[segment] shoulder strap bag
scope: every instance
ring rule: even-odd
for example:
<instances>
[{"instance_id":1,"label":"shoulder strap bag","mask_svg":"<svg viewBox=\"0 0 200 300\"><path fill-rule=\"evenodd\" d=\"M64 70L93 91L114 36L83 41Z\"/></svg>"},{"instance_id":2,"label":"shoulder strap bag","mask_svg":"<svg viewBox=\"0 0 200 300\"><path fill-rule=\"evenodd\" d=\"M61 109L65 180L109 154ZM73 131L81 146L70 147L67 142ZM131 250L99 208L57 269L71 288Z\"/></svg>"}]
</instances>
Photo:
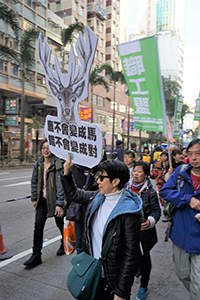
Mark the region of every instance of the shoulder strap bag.
<instances>
[{"instance_id":1,"label":"shoulder strap bag","mask_svg":"<svg viewBox=\"0 0 200 300\"><path fill-rule=\"evenodd\" d=\"M94 300L96 292L101 276L101 272L102 266L113 239L114 235L116 234L115 229L117 225L118 221L117 219L114 224L113 228L109 229L108 235L101 252L99 259L97 259L85 253L84 251L72 258L71 263L73 267L68 276L67 281L67 286L70 292L75 299L84 300Z\"/></svg>"}]
</instances>

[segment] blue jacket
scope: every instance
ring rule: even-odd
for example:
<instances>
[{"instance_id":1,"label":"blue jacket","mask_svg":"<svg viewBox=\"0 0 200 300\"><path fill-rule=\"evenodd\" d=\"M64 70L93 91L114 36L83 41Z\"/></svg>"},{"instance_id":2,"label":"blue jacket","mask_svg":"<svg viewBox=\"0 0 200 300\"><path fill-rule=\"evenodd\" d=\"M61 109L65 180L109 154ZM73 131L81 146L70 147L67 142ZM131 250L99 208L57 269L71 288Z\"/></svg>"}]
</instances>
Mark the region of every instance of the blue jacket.
<instances>
[{"instance_id":1,"label":"blue jacket","mask_svg":"<svg viewBox=\"0 0 200 300\"><path fill-rule=\"evenodd\" d=\"M131 191L124 189L123 188L123 193L119 200L117 204L112 211L107 220L105 224L103 232L103 236L104 236L106 229L109 223L117 217L123 214L136 214L140 216L142 216L142 201L140 197ZM90 222L92 218L92 217L100 205L104 200L105 196L98 193L95 198L92 204L91 205L91 209L88 217L87 220L86 227L87 225L87 234L90 245L90 251L92 254L90 235L90 231L89 233L90 227Z\"/></svg>"},{"instance_id":2,"label":"blue jacket","mask_svg":"<svg viewBox=\"0 0 200 300\"><path fill-rule=\"evenodd\" d=\"M171 203L178 208L174 216L172 221L172 225L170 233L170 238L174 244L184 249L186 253L193 254L200 254L200 222L194 217L199 211L195 210L190 207L190 200L192 196L200 200L200 187L195 193L190 175L192 167L193 166L189 165L184 170L180 171L182 166L179 166L171 176L160 191L161 197ZM177 184L177 179L180 174L180 182L179 184L180 188L180 192L178 191Z\"/></svg>"}]
</instances>

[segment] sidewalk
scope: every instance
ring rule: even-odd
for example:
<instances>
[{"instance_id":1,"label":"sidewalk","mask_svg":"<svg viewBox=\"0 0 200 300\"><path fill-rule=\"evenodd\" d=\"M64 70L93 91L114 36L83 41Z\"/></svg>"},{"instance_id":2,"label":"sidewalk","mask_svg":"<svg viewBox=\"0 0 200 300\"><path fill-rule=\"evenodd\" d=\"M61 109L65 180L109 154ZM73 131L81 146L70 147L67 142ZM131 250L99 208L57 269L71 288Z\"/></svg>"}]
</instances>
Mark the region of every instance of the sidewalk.
<instances>
[{"instance_id":1,"label":"sidewalk","mask_svg":"<svg viewBox=\"0 0 200 300\"><path fill-rule=\"evenodd\" d=\"M167 227L167 222L165 223L160 220L157 224L158 243L154 247L151 252L152 264L152 269L149 283L148 292L146 300L189 300L189 294L182 283L178 278L175 273L172 255L172 245L171 241L167 242L164 242L165 235L165 231ZM134 285L132 289L132 295L131 300L135 299L140 286L140 280L136 278Z\"/></svg>"}]
</instances>

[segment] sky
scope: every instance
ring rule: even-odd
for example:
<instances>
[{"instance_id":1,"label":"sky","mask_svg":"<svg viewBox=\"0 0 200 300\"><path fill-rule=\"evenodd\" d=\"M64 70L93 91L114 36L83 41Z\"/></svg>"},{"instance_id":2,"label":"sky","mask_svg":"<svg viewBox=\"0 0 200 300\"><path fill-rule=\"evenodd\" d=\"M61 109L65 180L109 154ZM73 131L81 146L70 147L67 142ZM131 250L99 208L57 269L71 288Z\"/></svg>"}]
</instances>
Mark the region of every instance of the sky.
<instances>
[{"instance_id":1,"label":"sky","mask_svg":"<svg viewBox=\"0 0 200 300\"><path fill-rule=\"evenodd\" d=\"M193 108L195 105L195 101L198 97L200 90L200 23L199 19L200 13L200 0L188 0L187 18L187 22L185 24L185 30L186 34L184 59L183 90L184 102ZM138 8L138 0L129 0L129 19L127 31L128 34L134 31L137 31L138 27L138 18L137 14Z\"/></svg>"}]
</instances>

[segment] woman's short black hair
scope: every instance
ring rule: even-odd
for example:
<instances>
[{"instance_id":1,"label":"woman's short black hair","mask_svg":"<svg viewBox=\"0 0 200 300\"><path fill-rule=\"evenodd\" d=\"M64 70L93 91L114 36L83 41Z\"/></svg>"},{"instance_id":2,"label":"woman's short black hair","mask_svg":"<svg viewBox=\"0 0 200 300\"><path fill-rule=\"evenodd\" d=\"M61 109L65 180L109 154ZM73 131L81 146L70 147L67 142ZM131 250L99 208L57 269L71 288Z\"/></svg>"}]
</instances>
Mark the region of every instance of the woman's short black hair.
<instances>
[{"instance_id":1,"label":"woman's short black hair","mask_svg":"<svg viewBox=\"0 0 200 300\"><path fill-rule=\"evenodd\" d=\"M40 151L42 151L42 146L43 148L44 143L48 142L46 138L43 140L42 141L40 147Z\"/></svg>"},{"instance_id":2,"label":"woman's short black hair","mask_svg":"<svg viewBox=\"0 0 200 300\"><path fill-rule=\"evenodd\" d=\"M137 166L142 166L144 172L146 176L149 176L150 174L150 168L149 163L142 161L137 161L134 166L134 168Z\"/></svg>"},{"instance_id":3,"label":"woman's short black hair","mask_svg":"<svg viewBox=\"0 0 200 300\"><path fill-rule=\"evenodd\" d=\"M125 184L126 183L129 181L129 172L128 168L124 162L117 160L108 160L100 163L98 167L98 170L102 172L105 171L108 175L110 179L111 183L115 178L119 178L120 179L120 183L118 184L118 188L121 190Z\"/></svg>"},{"instance_id":4,"label":"woman's short black hair","mask_svg":"<svg viewBox=\"0 0 200 300\"><path fill-rule=\"evenodd\" d=\"M188 144L187 149L187 153L189 149L190 148L196 144L200 144L200 139L196 138L197 139L194 139Z\"/></svg>"},{"instance_id":5,"label":"woman's short black hair","mask_svg":"<svg viewBox=\"0 0 200 300\"><path fill-rule=\"evenodd\" d=\"M171 153L171 155L172 157L177 155L178 154L182 154L182 151L179 149L174 149Z\"/></svg>"}]
</instances>

